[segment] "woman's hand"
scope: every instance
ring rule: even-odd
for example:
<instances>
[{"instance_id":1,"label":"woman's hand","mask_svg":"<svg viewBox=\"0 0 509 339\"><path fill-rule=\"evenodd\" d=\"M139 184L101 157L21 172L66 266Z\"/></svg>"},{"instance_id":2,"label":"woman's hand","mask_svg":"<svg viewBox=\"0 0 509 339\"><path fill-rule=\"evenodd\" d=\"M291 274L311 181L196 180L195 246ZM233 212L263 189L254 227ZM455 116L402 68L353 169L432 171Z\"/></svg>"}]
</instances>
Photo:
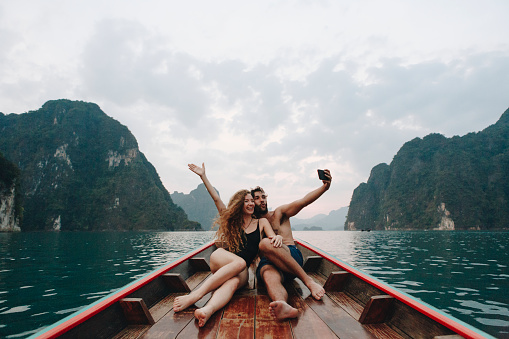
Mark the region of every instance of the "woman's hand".
<instances>
[{"instance_id":1,"label":"woman's hand","mask_svg":"<svg viewBox=\"0 0 509 339\"><path fill-rule=\"evenodd\" d=\"M193 172L200 176L201 177L205 175L205 167L204 163L202 163L202 167L200 167L194 164L188 164L189 169Z\"/></svg>"},{"instance_id":2,"label":"woman's hand","mask_svg":"<svg viewBox=\"0 0 509 339\"><path fill-rule=\"evenodd\" d=\"M283 242L283 237L280 235L276 235L268 238L272 239L271 240L271 243L274 247L278 248L282 246Z\"/></svg>"}]
</instances>

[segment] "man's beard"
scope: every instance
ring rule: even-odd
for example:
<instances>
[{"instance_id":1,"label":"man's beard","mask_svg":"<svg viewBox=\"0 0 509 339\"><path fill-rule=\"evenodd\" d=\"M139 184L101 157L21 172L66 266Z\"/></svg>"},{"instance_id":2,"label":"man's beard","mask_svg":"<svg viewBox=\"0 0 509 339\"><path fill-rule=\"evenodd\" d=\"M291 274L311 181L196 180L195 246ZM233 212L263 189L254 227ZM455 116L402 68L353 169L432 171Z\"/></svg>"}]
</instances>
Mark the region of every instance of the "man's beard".
<instances>
[{"instance_id":1,"label":"man's beard","mask_svg":"<svg viewBox=\"0 0 509 339\"><path fill-rule=\"evenodd\" d=\"M262 209L262 207L258 205L255 205L254 211L255 215L260 216L260 215L264 215L268 213L268 208Z\"/></svg>"}]
</instances>

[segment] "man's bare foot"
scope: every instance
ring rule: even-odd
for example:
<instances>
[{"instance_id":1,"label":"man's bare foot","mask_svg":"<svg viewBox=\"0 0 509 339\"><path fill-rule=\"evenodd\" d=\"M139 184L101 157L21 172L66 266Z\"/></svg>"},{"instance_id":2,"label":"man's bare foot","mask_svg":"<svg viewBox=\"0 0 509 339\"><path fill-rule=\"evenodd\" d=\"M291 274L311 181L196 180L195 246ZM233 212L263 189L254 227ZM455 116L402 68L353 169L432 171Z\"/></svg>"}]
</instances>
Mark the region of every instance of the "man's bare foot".
<instances>
[{"instance_id":1,"label":"man's bare foot","mask_svg":"<svg viewBox=\"0 0 509 339\"><path fill-rule=\"evenodd\" d=\"M308 287L314 299L319 300L325 295L325 291L323 287L319 284L317 283L313 280L311 280L306 286Z\"/></svg>"},{"instance_id":2,"label":"man's bare foot","mask_svg":"<svg viewBox=\"0 0 509 339\"><path fill-rule=\"evenodd\" d=\"M178 312L182 311L192 305L197 301L195 296L191 294L190 294L182 296L176 297L173 304L173 308L174 312Z\"/></svg>"},{"instance_id":3,"label":"man's bare foot","mask_svg":"<svg viewBox=\"0 0 509 339\"><path fill-rule=\"evenodd\" d=\"M195 310L194 315L195 317L198 321L198 325L199 327L203 327L212 315L210 311L209 310L205 310L205 306L204 308L200 308Z\"/></svg>"},{"instance_id":4,"label":"man's bare foot","mask_svg":"<svg viewBox=\"0 0 509 339\"><path fill-rule=\"evenodd\" d=\"M287 303L284 301L274 301L269 304L269 311L273 318L275 318L279 320L298 317L299 313L297 309L291 306Z\"/></svg>"}]
</instances>

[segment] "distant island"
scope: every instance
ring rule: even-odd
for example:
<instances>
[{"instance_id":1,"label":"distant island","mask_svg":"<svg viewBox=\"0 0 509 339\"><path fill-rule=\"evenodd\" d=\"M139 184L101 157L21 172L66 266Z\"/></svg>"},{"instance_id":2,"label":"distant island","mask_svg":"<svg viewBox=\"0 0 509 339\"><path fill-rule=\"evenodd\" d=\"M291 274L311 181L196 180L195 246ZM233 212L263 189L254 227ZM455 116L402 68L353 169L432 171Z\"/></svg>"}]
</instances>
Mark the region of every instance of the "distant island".
<instances>
[{"instance_id":1,"label":"distant island","mask_svg":"<svg viewBox=\"0 0 509 339\"><path fill-rule=\"evenodd\" d=\"M198 222L190 221L183 209L174 204L168 192L163 185L155 169L140 151L136 140L127 127L105 114L96 104L69 100L53 100L45 103L39 110L21 114L0 114L0 206L11 206L0 211L1 231L47 231L148 230L203 230Z\"/></svg>"},{"instance_id":2,"label":"distant island","mask_svg":"<svg viewBox=\"0 0 509 339\"><path fill-rule=\"evenodd\" d=\"M354 190L345 224L345 230L371 229L376 230L486 230L509 229L509 110L505 110L498 122L480 132L447 138L439 134L430 134L422 139L416 138L404 144L394 157L390 165L380 164L373 168L367 183L362 183Z\"/></svg>"},{"instance_id":3,"label":"distant island","mask_svg":"<svg viewBox=\"0 0 509 339\"><path fill-rule=\"evenodd\" d=\"M304 226L303 231L323 231L323 228L321 227L316 226L313 226L309 227L305 227Z\"/></svg>"}]
</instances>

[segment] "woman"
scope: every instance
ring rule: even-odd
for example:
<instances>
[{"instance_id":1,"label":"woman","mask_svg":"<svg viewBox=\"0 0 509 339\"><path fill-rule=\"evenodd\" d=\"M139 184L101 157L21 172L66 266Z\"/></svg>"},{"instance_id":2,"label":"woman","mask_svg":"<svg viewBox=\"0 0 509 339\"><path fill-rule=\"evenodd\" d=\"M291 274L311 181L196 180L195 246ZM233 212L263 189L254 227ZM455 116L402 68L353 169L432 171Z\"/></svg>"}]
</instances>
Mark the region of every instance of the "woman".
<instances>
[{"instance_id":1,"label":"woman","mask_svg":"<svg viewBox=\"0 0 509 339\"><path fill-rule=\"evenodd\" d=\"M254 219L253 215L254 209L254 200L249 190L240 190L233 195L226 207L215 190L206 177L204 164L200 167L190 163L189 168L195 173L199 175L212 198L219 212L219 216L215 223L219 226L216 236L217 241L225 245L225 248L219 248L210 255L210 267L213 274L198 288L187 295L178 297L174 300L173 311L179 312L192 305L212 290L216 290L205 307L195 310L195 318L199 321L198 326L203 327L212 314L226 305L232 297L236 290L243 287L248 282L248 268L258 253L258 246L263 233L268 236L275 247L280 247L282 243L282 236L276 236L267 219Z\"/></svg>"}]
</instances>

